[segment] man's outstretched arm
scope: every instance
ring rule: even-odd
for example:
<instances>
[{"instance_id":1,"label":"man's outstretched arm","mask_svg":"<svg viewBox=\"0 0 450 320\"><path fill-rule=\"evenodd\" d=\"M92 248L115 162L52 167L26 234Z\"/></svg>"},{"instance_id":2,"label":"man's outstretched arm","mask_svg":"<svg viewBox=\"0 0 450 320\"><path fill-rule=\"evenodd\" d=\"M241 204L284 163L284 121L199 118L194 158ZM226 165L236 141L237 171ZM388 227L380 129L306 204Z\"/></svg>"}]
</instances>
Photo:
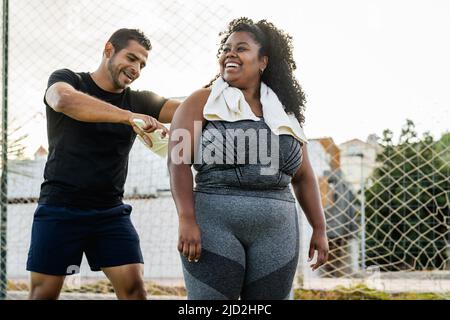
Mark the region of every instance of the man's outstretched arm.
<instances>
[{"instance_id":1,"label":"man's outstretched arm","mask_svg":"<svg viewBox=\"0 0 450 320\"><path fill-rule=\"evenodd\" d=\"M143 132L151 132L157 129L162 129L164 133L168 133L168 129L153 117L147 115L136 113L122 109L101 100L78 91L69 84L64 82L56 82L48 88L45 97L47 103L54 111L62 113L76 120L86 122L97 122L120 123L130 125L137 134L141 135L148 144L153 145L149 138ZM141 119L145 121L145 125L141 128L132 120L137 118Z\"/></svg>"},{"instance_id":2,"label":"man's outstretched arm","mask_svg":"<svg viewBox=\"0 0 450 320\"><path fill-rule=\"evenodd\" d=\"M54 111L62 113L74 119L85 122L104 122L130 124L131 111L125 110L76 90L76 89L69 84L64 82L56 82L48 88L45 97L47 103Z\"/></svg>"}]
</instances>

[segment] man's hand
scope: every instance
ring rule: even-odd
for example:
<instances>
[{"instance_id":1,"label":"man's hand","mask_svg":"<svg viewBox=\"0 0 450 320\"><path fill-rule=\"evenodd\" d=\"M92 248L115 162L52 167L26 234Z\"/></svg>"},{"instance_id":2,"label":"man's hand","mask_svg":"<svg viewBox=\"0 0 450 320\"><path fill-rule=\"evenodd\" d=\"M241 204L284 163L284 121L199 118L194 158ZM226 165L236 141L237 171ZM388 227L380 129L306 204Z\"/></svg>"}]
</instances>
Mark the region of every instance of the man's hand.
<instances>
[{"instance_id":1,"label":"man's hand","mask_svg":"<svg viewBox=\"0 0 450 320\"><path fill-rule=\"evenodd\" d=\"M147 144L151 147L153 146L151 139L146 133L150 133L156 131L154 130L161 129L161 137L164 137L169 134L169 130L161 123L154 118L150 116L136 113L132 113L128 120L129 123L132 127L136 134L142 137Z\"/></svg>"}]
</instances>

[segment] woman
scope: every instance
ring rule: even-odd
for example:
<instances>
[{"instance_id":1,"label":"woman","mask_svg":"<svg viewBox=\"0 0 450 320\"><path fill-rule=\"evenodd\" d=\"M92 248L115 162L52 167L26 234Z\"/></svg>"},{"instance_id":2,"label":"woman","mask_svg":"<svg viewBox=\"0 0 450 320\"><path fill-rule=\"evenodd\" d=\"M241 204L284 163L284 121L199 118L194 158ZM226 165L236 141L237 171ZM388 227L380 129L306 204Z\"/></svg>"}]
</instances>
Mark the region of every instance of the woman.
<instances>
[{"instance_id":1,"label":"woman","mask_svg":"<svg viewBox=\"0 0 450 320\"><path fill-rule=\"evenodd\" d=\"M297 266L299 250L298 224L294 198L288 185L292 184L295 195L313 228L309 254L310 261L317 249L318 253L317 262L311 266L314 271L327 260L328 248L325 222L317 184L306 150L306 140L300 125L304 120L302 111L305 100L301 89L293 74L296 67L292 55L291 37L265 20L255 23L246 17L231 21L223 36L219 53L220 74L205 88L198 90L188 97L175 113L171 128L168 163L171 179L171 188L179 216L179 238L178 249L181 254L188 299L285 299L289 296ZM195 159L194 167L197 171L195 191L190 166Z\"/></svg>"}]
</instances>

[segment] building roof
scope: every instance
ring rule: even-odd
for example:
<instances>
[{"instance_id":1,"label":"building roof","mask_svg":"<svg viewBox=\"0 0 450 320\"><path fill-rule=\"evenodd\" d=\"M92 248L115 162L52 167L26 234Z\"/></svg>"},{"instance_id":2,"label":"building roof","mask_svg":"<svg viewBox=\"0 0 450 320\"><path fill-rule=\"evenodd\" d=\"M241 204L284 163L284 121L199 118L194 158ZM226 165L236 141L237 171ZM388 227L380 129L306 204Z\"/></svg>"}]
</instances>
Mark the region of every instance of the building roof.
<instances>
[{"instance_id":1,"label":"building roof","mask_svg":"<svg viewBox=\"0 0 450 320\"><path fill-rule=\"evenodd\" d=\"M355 138L356 139L352 139L342 143L339 145L355 144L353 143L363 144L367 144L367 143L359 139Z\"/></svg>"},{"instance_id":2,"label":"building roof","mask_svg":"<svg viewBox=\"0 0 450 320\"><path fill-rule=\"evenodd\" d=\"M35 157L44 157L48 155L48 151L41 145L36 151L34 154Z\"/></svg>"}]
</instances>

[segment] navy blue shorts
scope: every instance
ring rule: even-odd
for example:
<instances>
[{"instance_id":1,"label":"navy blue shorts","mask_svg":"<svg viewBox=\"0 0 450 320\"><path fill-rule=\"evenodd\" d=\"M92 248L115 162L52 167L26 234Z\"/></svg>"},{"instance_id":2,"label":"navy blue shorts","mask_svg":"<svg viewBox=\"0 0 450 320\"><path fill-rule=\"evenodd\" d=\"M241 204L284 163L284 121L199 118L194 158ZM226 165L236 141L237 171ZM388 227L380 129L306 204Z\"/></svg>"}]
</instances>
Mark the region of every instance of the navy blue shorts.
<instances>
[{"instance_id":1,"label":"navy blue shorts","mask_svg":"<svg viewBox=\"0 0 450 320\"><path fill-rule=\"evenodd\" d=\"M68 275L78 272L84 252L92 271L98 271L102 268L138 263L143 263L139 242L139 237L131 221L130 216L132 209L131 205L125 204L105 209L85 209L39 204L34 215L30 247L28 255L27 270L50 275Z\"/></svg>"}]
</instances>

